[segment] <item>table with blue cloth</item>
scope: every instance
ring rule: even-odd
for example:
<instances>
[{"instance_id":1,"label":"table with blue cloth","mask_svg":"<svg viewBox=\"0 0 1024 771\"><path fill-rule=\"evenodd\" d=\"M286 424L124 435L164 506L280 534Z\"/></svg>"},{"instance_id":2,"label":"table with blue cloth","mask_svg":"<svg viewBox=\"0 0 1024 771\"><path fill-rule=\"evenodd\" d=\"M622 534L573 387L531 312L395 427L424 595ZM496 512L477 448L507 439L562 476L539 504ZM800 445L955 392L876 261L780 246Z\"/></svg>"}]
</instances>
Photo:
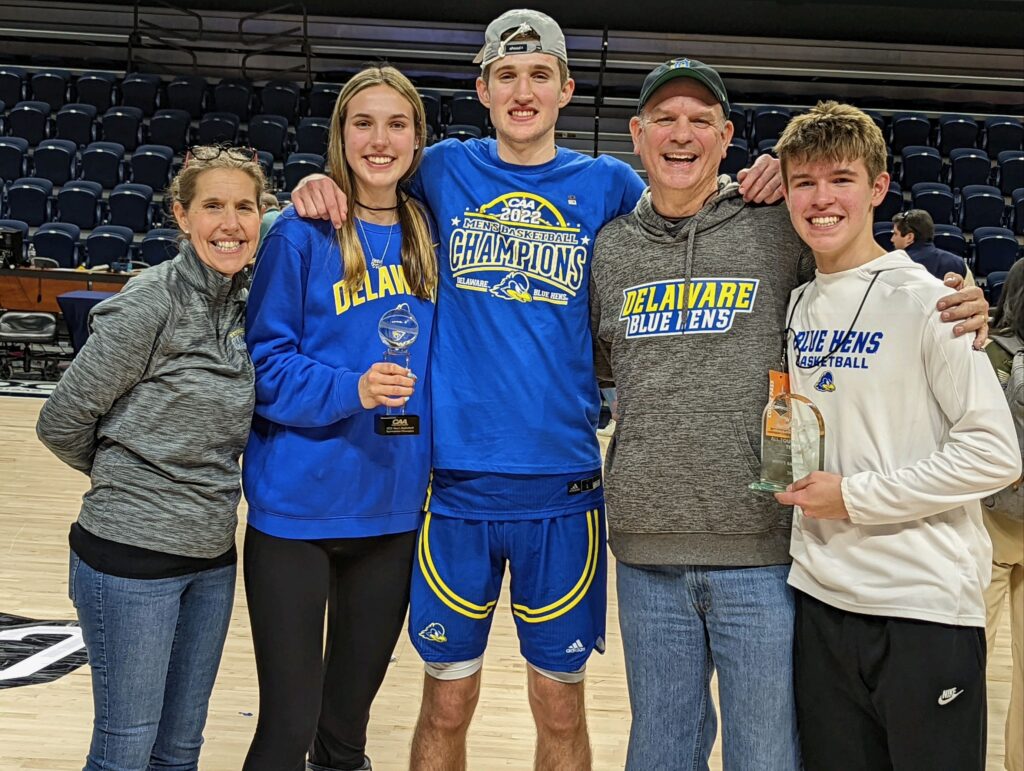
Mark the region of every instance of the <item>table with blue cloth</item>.
<instances>
[{"instance_id":1,"label":"table with blue cloth","mask_svg":"<svg viewBox=\"0 0 1024 771\"><path fill-rule=\"evenodd\" d=\"M79 290L64 293L57 296L57 301L65 320L70 336L73 349L76 355L84 345L90 333L88 320L91 309L100 302L110 297L114 296L115 292Z\"/></svg>"}]
</instances>

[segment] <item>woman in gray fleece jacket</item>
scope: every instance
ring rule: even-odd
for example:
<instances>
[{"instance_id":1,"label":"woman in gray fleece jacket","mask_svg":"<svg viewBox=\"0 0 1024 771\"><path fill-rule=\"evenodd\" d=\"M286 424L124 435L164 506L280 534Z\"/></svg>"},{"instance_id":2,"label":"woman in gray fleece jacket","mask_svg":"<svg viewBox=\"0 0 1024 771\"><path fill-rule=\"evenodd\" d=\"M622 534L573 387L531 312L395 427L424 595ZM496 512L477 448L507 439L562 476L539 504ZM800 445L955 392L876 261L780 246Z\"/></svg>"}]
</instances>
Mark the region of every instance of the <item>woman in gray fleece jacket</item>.
<instances>
[{"instance_id":1,"label":"woman in gray fleece jacket","mask_svg":"<svg viewBox=\"0 0 1024 771\"><path fill-rule=\"evenodd\" d=\"M95 721L86 769L197 768L207 708L231 614L237 560L234 544L239 488L239 457L247 439L254 401L253 369L245 347L244 322L246 289L242 269L253 259L258 243L264 178L251 148L193 147L170 189L173 211L184 236L178 256L131 279L121 293L98 305L91 314L91 336L42 409L37 426L38 437L64 462L92 478L77 521L71 528L69 594L77 610L92 669Z\"/></svg>"}]
</instances>

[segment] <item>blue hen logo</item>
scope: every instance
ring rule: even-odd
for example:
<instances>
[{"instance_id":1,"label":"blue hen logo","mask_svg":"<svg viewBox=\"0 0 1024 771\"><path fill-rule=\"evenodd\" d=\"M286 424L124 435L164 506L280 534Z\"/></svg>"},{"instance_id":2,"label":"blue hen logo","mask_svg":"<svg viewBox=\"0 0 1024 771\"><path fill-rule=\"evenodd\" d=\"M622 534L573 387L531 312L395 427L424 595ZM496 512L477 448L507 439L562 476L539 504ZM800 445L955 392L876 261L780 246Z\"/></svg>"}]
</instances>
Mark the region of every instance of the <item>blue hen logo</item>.
<instances>
[{"instance_id":1,"label":"blue hen logo","mask_svg":"<svg viewBox=\"0 0 1024 771\"><path fill-rule=\"evenodd\" d=\"M530 287L528 277L520 272L510 272L499 283L490 289L490 294L503 299L512 300L524 303L532 301L532 297L529 292Z\"/></svg>"},{"instance_id":2,"label":"blue hen logo","mask_svg":"<svg viewBox=\"0 0 1024 771\"><path fill-rule=\"evenodd\" d=\"M833 376L831 372L826 372L820 377L815 385L815 389L821 392L833 392L837 390L834 382Z\"/></svg>"}]
</instances>

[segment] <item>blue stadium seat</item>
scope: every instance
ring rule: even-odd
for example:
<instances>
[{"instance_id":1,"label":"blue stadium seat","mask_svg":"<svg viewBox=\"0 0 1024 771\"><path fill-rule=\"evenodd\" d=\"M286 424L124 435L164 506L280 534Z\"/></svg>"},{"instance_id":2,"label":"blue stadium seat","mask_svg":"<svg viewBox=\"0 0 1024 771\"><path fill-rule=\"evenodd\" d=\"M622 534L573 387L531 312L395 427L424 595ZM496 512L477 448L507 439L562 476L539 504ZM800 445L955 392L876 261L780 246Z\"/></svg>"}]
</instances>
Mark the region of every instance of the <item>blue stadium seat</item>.
<instances>
[{"instance_id":1,"label":"blue stadium seat","mask_svg":"<svg viewBox=\"0 0 1024 771\"><path fill-rule=\"evenodd\" d=\"M303 153L294 153L289 155L284 165L285 190L292 191L299 180L310 174L323 172L325 165L325 160L322 155Z\"/></svg>"},{"instance_id":2,"label":"blue stadium seat","mask_svg":"<svg viewBox=\"0 0 1024 771\"><path fill-rule=\"evenodd\" d=\"M77 176L77 146L74 142L64 139L50 139L42 142L35 150L33 156L35 176L48 179L56 186L60 187Z\"/></svg>"},{"instance_id":3,"label":"blue stadium seat","mask_svg":"<svg viewBox=\"0 0 1024 771\"><path fill-rule=\"evenodd\" d=\"M270 152L263 150L257 150L257 160L263 171L268 183L272 183L275 178L274 171L274 157Z\"/></svg>"},{"instance_id":4,"label":"blue stadium seat","mask_svg":"<svg viewBox=\"0 0 1024 771\"><path fill-rule=\"evenodd\" d=\"M482 137L482 130L476 126L461 124L450 124L444 129L444 138L455 138L464 141L468 139Z\"/></svg>"},{"instance_id":5,"label":"blue stadium seat","mask_svg":"<svg viewBox=\"0 0 1024 771\"><path fill-rule=\"evenodd\" d=\"M948 224L952 223L955 200L951 189L945 184L934 182L921 182L913 185L911 191L913 208L921 209L928 212L935 223Z\"/></svg>"},{"instance_id":6,"label":"blue stadium seat","mask_svg":"<svg viewBox=\"0 0 1024 771\"><path fill-rule=\"evenodd\" d=\"M886 132L887 126L885 117L879 112L871 110L863 110L875 123L876 125L882 133L884 138L889 135Z\"/></svg>"},{"instance_id":7,"label":"blue stadium seat","mask_svg":"<svg viewBox=\"0 0 1024 771\"><path fill-rule=\"evenodd\" d=\"M36 146L50 135L49 124L50 106L45 102L28 100L16 104L10 111L8 115L9 133L13 136L18 136L27 140L31 146Z\"/></svg>"},{"instance_id":8,"label":"blue stadium seat","mask_svg":"<svg viewBox=\"0 0 1024 771\"><path fill-rule=\"evenodd\" d=\"M455 94L451 100L449 106L450 124L470 125L477 127L483 134L487 132L489 116L488 110L479 100L475 92Z\"/></svg>"},{"instance_id":9,"label":"blue stadium seat","mask_svg":"<svg viewBox=\"0 0 1024 771\"><path fill-rule=\"evenodd\" d=\"M137 233L145 233L152 227L153 221L152 205L153 199L153 189L148 185L137 183L123 183L114 188L108 199L108 208L109 212L108 221L110 225L120 225L128 228Z\"/></svg>"},{"instance_id":10,"label":"blue stadium seat","mask_svg":"<svg viewBox=\"0 0 1024 771\"><path fill-rule=\"evenodd\" d=\"M249 118L253 96L253 90L251 84L243 79L227 78L220 81L214 88L214 107L216 112L230 112L237 116L241 122L245 122Z\"/></svg>"},{"instance_id":11,"label":"blue stadium seat","mask_svg":"<svg viewBox=\"0 0 1024 771\"><path fill-rule=\"evenodd\" d=\"M775 140L779 138L792 116L792 112L787 108L773 105L763 105L754 108L752 115L752 130L751 137L753 142L759 143L770 139Z\"/></svg>"},{"instance_id":12,"label":"blue stadium seat","mask_svg":"<svg viewBox=\"0 0 1024 771\"><path fill-rule=\"evenodd\" d=\"M0 219L0 229L6 229L15 230L21 233L23 248L22 259L27 258L28 252L30 227L27 223L21 220L11 219Z\"/></svg>"},{"instance_id":13,"label":"blue stadium seat","mask_svg":"<svg viewBox=\"0 0 1024 771\"><path fill-rule=\"evenodd\" d=\"M998 169L998 184L1003 195L1010 196L1015 189L1024 187L1024 151L1006 150L999 153L997 157Z\"/></svg>"},{"instance_id":14,"label":"blue stadium seat","mask_svg":"<svg viewBox=\"0 0 1024 771\"><path fill-rule=\"evenodd\" d=\"M234 113L220 112L210 112L205 114L199 122L197 141L198 145L229 144L234 144L237 140L239 128L239 119Z\"/></svg>"},{"instance_id":15,"label":"blue stadium seat","mask_svg":"<svg viewBox=\"0 0 1024 771\"><path fill-rule=\"evenodd\" d=\"M114 104L114 94L117 78L113 73L103 72L86 72L78 77L75 84L78 102L88 104L95 108L97 114L102 114Z\"/></svg>"},{"instance_id":16,"label":"blue stadium seat","mask_svg":"<svg viewBox=\"0 0 1024 771\"><path fill-rule=\"evenodd\" d=\"M980 276L985 276L994 271L1008 271L1013 264L1018 258L1020 249L1015 236L1010 229L999 227L980 227L975 229L973 238L975 261L975 273Z\"/></svg>"},{"instance_id":17,"label":"blue stadium seat","mask_svg":"<svg viewBox=\"0 0 1024 771\"><path fill-rule=\"evenodd\" d=\"M52 111L56 112L66 103L71 79L71 72L61 69L49 69L35 72L29 80L33 99L48 103Z\"/></svg>"},{"instance_id":18,"label":"blue stadium seat","mask_svg":"<svg viewBox=\"0 0 1024 771\"><path fill-rule=\"evenodd\" d=\"M145 235L141 243L139 257L141 261L149 265L153 266L174 258L178 252L178 237L179 233L178 229L162 228L154 228Z\"/></svg>"},{"instance_id":19,"label":"blue stadium seat","mask_svg":"<svg viewBox=\"0 0 1024 771\"><path fill-rule=\"evenodd\" d=\"M157 191L162 191L168 186L171 176L172 165L175 153L170 146L155 144L140 145L133 154L129 163L132 182L144 184Z\"/></svg>"},{"instance_id":20,"label":"blue stadium seat","mask_svg":"<svg viewBox=\"0 0 1024 771\"><path fill-rule=\"evenodd\" d=\"M906 189L920 182L939 182L942 166L942 160L938 151L931 147L919 145L911 145L903 147L902 158L901 186Z\"/></svg>"},{"instance_id":21,"label":"blue stadium seat","mask_svg":"<svg viewBox=\"0 0 1024 771\"><path fill-rule=\"evenodd\" d=\"M894 153L901 153L905 147L927 145L930 137L931 125L927 117L920 113L897 113L892 117L890 147Z\"/></svg>"},{"instance_id":22,"label":"blue stadium seat","mask_svg":"<svg viewBox=\"0 0 1024 771\"><path fill-rule=\"evenodd\" d=\"M874 210L874 220L876 224L889 223L891 226L891 218L903 210L904 203L900 186L901 185L891 180L885 197L879 206Z\"/></svg>"},{"instance_id":23,"label":"blue stadium seat","mask_svg":"<svg viewBox=\"0 0 1024 771\"><path fill-rule=\"evenodd\" d=\"M426 123L438 134L441 132L443 124L442 115L442 103L439 96L429 93L420 92L420 96L424 106ZM323 117L327 117L331 114L329 112Z\"/></svg>"},{"instance_id":24,"label":"blue stadium seat","mask_svg":"<svg viewBox=\"0 0 1024 771\"><path fill-rule=\"evenodd\" d=\"M249 120L248 129L248 142L255 149L270 152L276 161L282 160L284 157L289 125L287 119L282 116L263 114L254 116Z\"/></svg>"},{"instance_id":25,"label":"blue stadium seat","mask_svg":"<svg viewBox=\"0 0 1024 771\"><path fill-rule=\"evenodd\" d=\"M733 139L741 138L745 140L748 139L748 125L747 110L739 105L731 104L728 118L733 123L734 129L734 134Z\"/></svg>"},{"instance_id":26,"label":"blue stadium seat","mask_svg":"<svg viewBox=\"0 0 1024 771\"><path fill-rule=\"evenodd\" d=\"M191 120L189 113L183 109L159 109L149 121L149 143L169 147L176 153L183 153L189 145L190 124Z\"/></svg>"},{"instance_id":27,"label":"blue stadium seat","mask_svg":"<svg viewBox=\"0 0 1024 771\"><path fill-rule=\"evenodd\" d=\"M994 307L999 303L1008 273L1008 271L992 271L986 277L986 282L984 292L990 306Z\"/></svg>"},{"instance_id":28,"label":"blue stadium seat","mask_svg":"<svg viewBox=\"0 0 1024 771\"><path fill-rule=\"evenodd\" d=\"M883 248L887 251L893 251L895 247L892 242L893 226L892 222L883 222L877 221L873 226L873 233L875 241Z\"/></svg>"},{"instance_id":29,"label":"blue stadium seat","mask_svg":"<svg viewBox=\"0 0 1024 771\"><path fill-rule=\"evenodd\" d=\"M775 148L778 138L765 138L758 141L754 153L754 157L766 154L776 157Z\"/></svg>"},{"instance_id":30,"label":"blue stadium seat","mask_svg":"<svg viewBox=\"0 0 1024 771\"><path fill-rule=\"evenodd\" d=\"M27 175L27 164L29 144L27 140L20 137L6 137L0 136L0 178L5 184L10 181Z\"/></svg>"},{"instance_id":31,"label":"blue stadium seat","mask_svg":"<svg viewBox=\"0 0 1024 771\"><path fill-rule=\"evenodd\" d=\"M991 164L988 155L982 150L974 148L955 148L949 153L950 165L949 184L954 190L958 190L967 185L988 184L991 172Z\"/></svg>"},{"instance_id":32,"label":"blue stadium seat","mask_svg":"<svg viewBox=\"0 0 1024 771\"><path fill-rule=\"evenodd\" d=\"M25 100L26 92L27 73L23 68L7 65L0 65L0 100L9 106Z\"/></svg>"},{"instance_id":33,"label":"blue stadium seat","mask_svg":"<svg viewBox=\"0 0 1024 771\"><path fill-rule=\"evenodd\" d=\"M55 122L56 129L55 134L57 138L70 140L80 147L84 147L95 139L96 133L95 123L97 112L93 105L85 103L70 103L63 106L56 115Z\"/></svg>"},{"instance_id":34,"label":"blue stadium seat","mask_svg":"<svg viewBox=\"0 0 1024 771\"><path fill-rule=\"evenodd\" d=\"M948 156L953 149L975 147L979 133L979 127L976 121L969 115L955 114L948 114L939 117L939 148L942 155Z\"/></svg>"},{"instance_id":35,"label":"blue stadium seat","mask_svg":"<svg viewBox=\"0 0 1024 771\"><path fill-rule=\"evenodd\" d=\"M1013 190L1011 194L1011 220L1012 228L1017 235L1024 235L1024 187Z\"/></svg>"},{"instance_id":36,"label":"blue stadium seat","mask_svg":"<svg viewBox=\"0 0 1024 771\"><path fill-rule=\"evenodd\" d=\"M101 119L102 133L104 141L120 143L128 153L132 151L141 143L141 132L143 120L143 110L137 106L121 105L112 107L105 112Z\"/></svg>"},{"instance_id":37,"label":"blue stadium seat","mask_svg":"<svg viewBox=\"0 0 1024 771\"><path fill-rule=\"evenodd\" d=\"M51 219L52 207L50 197L54 187L50 180L36 177L23 177L12 182L7 191L8 209L8 218L24 221L31 227L38 227Z\"/></svg>"},{"instance_id":38,"label":"blue stadium seat","mask_svg":"<svg viewBox=\"0 0 1024 771\"><path fill-rule=\"evenodd\" d=\"M206 79L200 76L182 75L173 79L166 87L167 106L171 109L185 110L191 119L199 119L203 114L205 109L208 86Z\"/></svg>"},{"instance_id":39,"label":"blue stadium seat","mask_svg":"<svg viewBox=\"0 0 1024 771\"><path fill-rule=\"evenodd\" d=\"M308 99L309 107L309 115L313 117L321 117L330 118L337 100L343 86L332 83L314 83L310 91Z\"/></svg>"},{"instance_id":40,"label":"blue stadium seat","mask_svg":"<svg viewBox=\"0 0 1024 771\"><path fill-rule=\"evenodd\" d=\"M91 229L97 226L101 221L102 186L97 182L86 180L75 180L62 187L57 197L58 221L73 224L83 229Z\"/></svg>"},{"instance_id":41,"label":"blue stadium seat","mask_svg":"<svg viewBox=\"0 0 1024 771\"><path fill-rule=\"evenodd\" d=\"M99 265L109 265L126 262L131 259L133 234L130 228L114 225L102 225L93 230L85 240L86 267L93 268Z\"/></svg>"},{"instance_id":42,"label":"blue stadium seat","mask_svg":"<svg viewBox=\"0 0 1024 771\"><path fill-rule=\"evenodd\" d=\"M730 144L727 149L726 155L721 164L719 170L720 173L728 174L735 179L738 172L747 166L749 162L749 148L745 139L734 136Z\"/></svg>"},{"instance_id":43,"label":"blue stadium seat","mask_svg":"<svg viewBox=\"0 0 1024 771\"><path fill-rule=\"evenodd\" d=\"M298 112L300 97L300 90L298 85L292 81L282 80L271 80L260 90L261 113L284 116L290 124L294 122Z\"/></svg>"},{"instance_id":44,"label":"blue stadium seat","mask_svg":"<svg viewBox=\"0 0 1024 771\"><path fill-rule=\"evenodd\" d=\"M967 242L961 229L955 225L935 224L934 243L937 247L958 255L965 258L968 256L968 247Z\"/></svg>"},{"instance_id":45,"label":"blue stadium seat","mask_svg":"<svg viewBox=\"0 0 1024 771\"><path fill-rule=\"evenodd\" d=\"M296 131L296 151L302 153L311 153L326 156L328 147L329 125L329 119L318 117L302 117Z\"/></svg>"},{"instance_id":46,"label":"blue stadium seat","mask_svg":"<svg viewBox=\"0 0 1024 771\"><path fill-rule=\"evenodd\" d=\"M162 81L159 75L147 73L129 73L123 80L120 85L122 105L138 108L145 117L153 115L159 105Z\"/></svg>"},{"instance_id":47,"label":"blue stadium seat","mask_svg":"<svg viewBox=\"0 0 1024 771\"><path fill-rule=\"evenodd\" d=\"M123 180L123 169L122 164L125 152L125 147L119 143L102 141L90 143L81 154L82 178L99 183L104 189L112 189Z\"/></svg>"},{"instance_id":48,"label":"blue stadium seat","mask_svg":"<svg viewBox=\"0 0 1024 771\"><path fill-rule=\"evenodd\" d=\"M1000 190L996 187L984 185L971 185L964 187L961 191L959 222L960 226L964 232L970 232L980 227L1001 227L1004 205Z\"/></svg>"},{"instance_id":49,"label":"blue stadium seat","mask_svg":"<svg viewBox=\"0 0 1024 771\"><path fill-rule=\"evenodd\" d=\"M60 222L51 222L43 225L38 229L32 239L36 255L56 260L61 268L74 269L78 263L78 248L80 236L80 229L77 225Z\"/></svg>"},{"instance_id":50,"label":"blue stadium seat","mask_svg":"<svg viewBox=\"0 0 1024 771\"><path fill-rule=\"evenodd\" d=\"M990 157L997 157L999 153L1008 150L1024 150L1024 124L1020 119L1006 116L989 117L984 121L985 129L985 147Z\"/></svg>"}]
</instances>

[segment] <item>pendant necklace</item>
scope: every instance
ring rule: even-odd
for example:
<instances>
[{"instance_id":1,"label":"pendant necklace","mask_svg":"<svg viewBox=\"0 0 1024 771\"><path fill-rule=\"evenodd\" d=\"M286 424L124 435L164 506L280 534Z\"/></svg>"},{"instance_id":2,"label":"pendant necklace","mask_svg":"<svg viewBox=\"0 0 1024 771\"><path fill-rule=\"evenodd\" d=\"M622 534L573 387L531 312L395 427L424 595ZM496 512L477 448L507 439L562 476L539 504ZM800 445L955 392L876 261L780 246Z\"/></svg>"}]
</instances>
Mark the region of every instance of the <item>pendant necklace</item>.
<instances>
[{"instance_id":1,"label":"pendant necklace","mask_svg":"<svg viewBox=\"0 0 1024 771\"><path fill-rule=\"evenodd\" d=\"M389 228L386 242L384 248L379 257L374 255L371 249L370 241L366 233L361 219L356 218L363 240L366 250L369 254L371 267L376 269L382 267L392 239L394 228L398 223L392 223Z\"/></svg>"}]
</instances>

